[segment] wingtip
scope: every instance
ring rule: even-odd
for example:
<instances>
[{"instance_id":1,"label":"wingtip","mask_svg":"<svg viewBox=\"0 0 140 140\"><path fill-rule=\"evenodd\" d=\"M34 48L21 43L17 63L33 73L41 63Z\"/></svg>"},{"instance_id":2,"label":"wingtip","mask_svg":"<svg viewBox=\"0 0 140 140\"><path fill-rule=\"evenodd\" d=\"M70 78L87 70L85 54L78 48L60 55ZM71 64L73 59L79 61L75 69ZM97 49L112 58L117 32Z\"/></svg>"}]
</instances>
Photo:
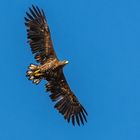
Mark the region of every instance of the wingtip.
<instances>
[{"instance_id":1,"label":"wingtip","mask_svg":"<svg viewBox=\"0 0 140 140\"><path fill-rule=\"evenodd\" d=\"M32 4L32 8L35 8L35 6L36 5Z\"/></svg>"}]
</instances>

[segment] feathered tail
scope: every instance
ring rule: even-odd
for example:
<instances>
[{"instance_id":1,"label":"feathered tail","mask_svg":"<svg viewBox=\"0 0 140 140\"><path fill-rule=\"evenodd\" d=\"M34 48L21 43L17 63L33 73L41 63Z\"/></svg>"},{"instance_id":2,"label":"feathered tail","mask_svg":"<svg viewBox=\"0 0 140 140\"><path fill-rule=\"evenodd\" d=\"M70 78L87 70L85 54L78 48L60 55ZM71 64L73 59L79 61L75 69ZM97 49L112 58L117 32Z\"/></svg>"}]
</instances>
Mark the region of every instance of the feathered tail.
<instances>
[{"instance_id":1,"label":"feathered tail","mask_svg":"<svg viewBox=\"0 0 140 140\"><path fill-rule=\"evenodd\" d=\"M31 64L30 64L26 73L26 75L30 81L31 80L33 83L38 84L39 84L43 77L42 78L43 74L44 73L41 73L37 65Z\"/></svg>"}]
</instances>

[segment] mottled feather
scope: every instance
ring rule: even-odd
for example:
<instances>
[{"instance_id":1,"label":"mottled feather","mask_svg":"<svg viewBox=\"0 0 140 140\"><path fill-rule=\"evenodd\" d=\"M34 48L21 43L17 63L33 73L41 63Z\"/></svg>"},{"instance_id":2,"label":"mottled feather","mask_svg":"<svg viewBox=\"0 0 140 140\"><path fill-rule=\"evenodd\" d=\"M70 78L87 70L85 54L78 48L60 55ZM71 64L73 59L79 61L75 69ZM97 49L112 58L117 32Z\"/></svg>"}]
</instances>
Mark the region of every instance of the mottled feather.
<instances>
[{"instance_id":1,"label":"mottled feather","mask_svg":"<svg viewBox=\"0 0 140 140\"><path fill-rule=\"evenodd\" d=\"M52 43L50 32L43 10L41 10L36 6L37 7L33 6L31 7L33 8L29 8L29 12L26 12L27 17L25 17L25 24L27 27L27 35L28 41L31 47L32 53L36 55L35 56L36 61L42 64L47 61L48 58L53 57L51 58L55 57L56 59L56 56Z\"/></svg>"},{"instance_id":2,"label":"mottled feather","mask_svg":"<svg viewBox=\"0 0 140 140\"><path fill-rule=\"evenodd\" d=\"M80 126L82 123L84 126L84 122L87 122L86 116L88 115L86 111L82 105L80 103L77 98L73 93L70 88L67 82L63 72L63 67L56 68L56 69L54 73L54 67L48 69L50 70L45 73L39 73L38 75L42 74L39 78L37 75L33 75L36 71L40 71L41 70L37 70L38 66L31 64L28 71L27 70L27 75L31 81L32 79L34 83L38 84L41 80L41 79L45 79L49 82L46 85L46 91L50 92L50 96L51 100L55 102L55 103L54 107L63 115L65 120L66 119L69 123L71 121L74 126L76 122ZM60 62L57 58L56 54L53 47L49 28L46 19L45 15L43 10L38 8L37 6L32 6L32 8L29 8L29 12L26 12L25 23L27 27L27 35L28 41L30 45L32 53L33 53L36 60L36 61L40 63L40 68L46 68L45 71L46 69L47 65L51 66L52 62L55 62L55 66L56 66L61 63Z\"/></svg>"},{"instance_id":3,"label":"mottled feather","mask_svg":"<svg viewBox=\"0 0 140 140\"><path fill-rule=\"evenodd\" d=\"M79 126L81 123L84 124L84 119L87 123L86 115L88 115L86 111L82 105L80 103L77 98L73 93L70 88L65 78L62 70L61 70L59 71L58 72L57 77L51 81L50 80L46 86L47 91L50 91L50 98L53 99L51 100L56 102L56 103L54 107L61 113L68 122L72 121L73 125L75 125L75 120Z\"/></svg>"}]
</instances>

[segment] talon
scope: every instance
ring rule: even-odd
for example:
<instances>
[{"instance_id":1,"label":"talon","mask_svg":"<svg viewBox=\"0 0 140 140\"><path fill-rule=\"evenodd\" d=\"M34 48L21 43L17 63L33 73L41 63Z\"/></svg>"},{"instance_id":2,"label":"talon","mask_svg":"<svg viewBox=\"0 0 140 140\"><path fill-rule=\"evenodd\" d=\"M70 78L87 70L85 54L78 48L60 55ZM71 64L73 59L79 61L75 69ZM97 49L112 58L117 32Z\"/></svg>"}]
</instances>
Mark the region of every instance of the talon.
<instances>
[{"instance_id":1,"label":"talon","mask_svg":"<svg viewBox=\"0 0 140 140\"><path fill-rule=\"evenodd\" d=\"M39 70L37 70L34 72L36 74L41 71Z\"/></svg>"},{"instance_id":2,"label":"talon","mask_svg":"<svg viewBox=\"0 0 140 140\"><path fill-rule=\"evenodd\" d=\"M29 80L31 80L33 83L38 84L39 84L42 79L43 72L39 69L39 66L33 64L29 64L31 65L29 66L27 71L26 74Z\"/></svg>"},{"instance_id":3,"label":"talon","mask_svg":"<svg viewBox=\"0 0 140 140\"><path fill-rule=\"evenodd\" d=\"M36 77L44 75L41 73L35 73L35 75Z\"/></svg>"}]
</instances>

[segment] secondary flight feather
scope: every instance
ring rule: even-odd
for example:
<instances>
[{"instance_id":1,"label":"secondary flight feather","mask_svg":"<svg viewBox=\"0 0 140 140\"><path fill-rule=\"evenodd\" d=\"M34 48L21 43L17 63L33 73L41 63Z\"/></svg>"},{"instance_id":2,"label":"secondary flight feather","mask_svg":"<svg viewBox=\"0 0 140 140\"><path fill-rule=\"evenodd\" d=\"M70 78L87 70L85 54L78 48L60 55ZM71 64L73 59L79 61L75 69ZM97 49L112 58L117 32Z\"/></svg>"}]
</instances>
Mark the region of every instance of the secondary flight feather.
<instances>
[{"instance_id":1,"label":"secondary flight feather","mask_svg":"<svg viewBox=\"0 0 140 140\"><path fill-rule=\"evenodd\" d=\"M42 79L46 80L47 84L45 86L46 90L50 93L49 97L50 95L51 100L55 102L55 106L54 107L63 115L65 119L69 122L71 121L74 126L76 122L78 125L83 124L84 126L84 122L87 122L86 115L87 117L87 113L83 106L80 103L77 98L72 91L69 86L64 75L63 70L64 66L69 63L68 62L67 60L61 61L58 59L53 47L50 32L47 21L45 16L44 11L36 6L31 6L33 7L29 8L29 12L26 12L25 23L25 24L27 28L27 34L28 42L30 46L35 59L38 63L40 65L30 64L27 71L27 75L28 79L32 81L35 84L39 84Z\"/></svg>"}]
</instances>

